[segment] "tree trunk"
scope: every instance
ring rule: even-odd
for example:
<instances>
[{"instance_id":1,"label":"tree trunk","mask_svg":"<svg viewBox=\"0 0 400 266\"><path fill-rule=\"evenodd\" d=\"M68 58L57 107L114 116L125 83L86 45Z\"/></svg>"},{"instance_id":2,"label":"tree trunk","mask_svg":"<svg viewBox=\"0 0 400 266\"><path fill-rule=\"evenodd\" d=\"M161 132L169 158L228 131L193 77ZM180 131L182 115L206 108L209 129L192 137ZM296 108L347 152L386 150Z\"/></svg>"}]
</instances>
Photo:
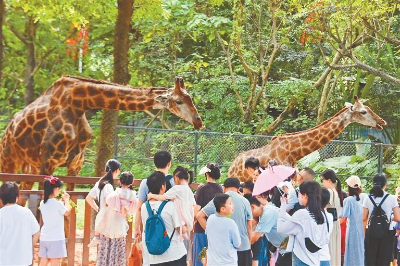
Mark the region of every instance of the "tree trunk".
<instances>
[{"instance_id":1,"label":"tree trunk","mask_svg":"<svg viewBox=\"0 0 400 266\"><path fill-rule=\"evenodd\" d=\"M134 0L118 0L118 13L114 36L114 61L113 82L121 84L128 84L130 77L128 69L128 58L129 40L130 24L133 12L133 6ZM95 169L95 176L100 176L104 175L105 163L108 159L114 157L115 141L117 131L118 115L118 111L114 111L104 110L102 118L98 150Z\"/></svg>"},{"instance_id":2,"label":"tree trunk","mask_svg":"<svg viewBox=\"0 0 400 266\"><path fill-rule=\"evenodd\" d=\"M3 37L2 32L4 17L5 14L4 9L4 0L0 0L0 86L1 88L2 80L3 62Z\"/></svg>"},{"instance_id":3,"label":"tree trunk","mask_svg":"<svg viewBox=\"0 0 400 266\"><path fill-rule=\"evenodd\" d=\"M332 69L329 69L330 70L329 71L325 77L325 83L321 96L320 103L318 108L317 125L321 123L324 119L324 116L328 99L329 90L330 86L330 82L332 74ZM331 64L333 65L337 64L342 57L339 52L337 52L334 57ZM328 69L327 70L324 74L328 71Z\"/></svg>"},{"instance_id":4,"label":"tree trunk","mask_svg":"<svg viewBox=\"0 0 400 266\"><path fill-rule=\"evenodd\" d=\"M37 27L37 23L35 23L33 17L29 17L26 23L25 32L25 46L27 50L27 60L25 70L25 79L24 77L25 92L24 101L26 105L30 104L34 98L34 72L36 67L35 50L35 46L34 41Z\"/></svg>"}]
</instances>

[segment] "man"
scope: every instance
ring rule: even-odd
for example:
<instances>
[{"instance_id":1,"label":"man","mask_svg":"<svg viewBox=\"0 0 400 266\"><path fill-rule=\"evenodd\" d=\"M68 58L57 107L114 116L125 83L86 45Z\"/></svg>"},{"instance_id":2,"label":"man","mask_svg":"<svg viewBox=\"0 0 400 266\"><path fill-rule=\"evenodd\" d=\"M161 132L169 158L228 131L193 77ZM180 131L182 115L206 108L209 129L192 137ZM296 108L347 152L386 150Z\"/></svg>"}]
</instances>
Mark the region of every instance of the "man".
<instances>
[{"instance_id":1,"label":"man","mask_svg":"<svg viewBox=\"0 0 400 266\"><path fill-rule=\"evenodd\" d=\"M243 266L251 266L252 262L252 258L250 246L251 223L253 219L250 204L248 200L243 197L238 193L240 185L239 179L233 178L227 178L224 183L224 192L230 196L234 207L234 211L232 215L231 214L231 219L234 220L238 227L241 241L241 245L237 252L238 258L238 265ZM210 201L202 210L197 213L196 217L201 226L206 230L206 217L216 213L216 209L213 201Z\"/></svg>"},{"instance_id":2,"label":"man","mask_svg":"<svg viewBox=\"0 0 400 266\"><path fill-rule=\"evenodd\" d=\"M259 170L260 164L259 159L258 159L254 157L249 157L251 158L246 159L244 167L245 171L251 179L251 181L255 182L256 181L259 174Z\"/></svg>"},{"instance_id":3,"label":"man","mask_svg":"<svg viewBox=\"0 0 400 266\"><path fill-rule=\"evenodd\" d=\"M304 208L299 204L298 195L298 188L289 192L288 199L287 212L289 212L289 214L293 215L293 213L299 209ZM299 185L305 181L312 181L315 177L315 172L310 168L306 167L297 173L296 181Z\"/></svg>"},{"instance_id":4,"label":"man","mask_svg":"<svg viewBox=\"0 0 400 266\"><path fill-rule=\"evenodd\" d=\"M156 171L164 173L164 177L168 183L166 181L166 190L167 190L174 185L172 176L168 174L172 164L172 157L170 153L166 151L158 151L154 156L154 163L156 167ZM147 199L147 194L149 193L148 184L147 185L148 179L143 179L140 185L138 192L138 201L135 218L135 228L134 235L136 239L140 239L141 235L142 226L141 213L141 208L143 204ZM148 254L145 252L143 252L143 266L148 266Z\"/></svg>"},{"instance_id":5,"label":"man","mask_svg":"<svg viewBox=\"0 0 400 266\"><path fill-rule=\"evenodd\" d=\"M292 254L285 251L285 243L287 235L277 232L277 224L279 209L267 200L271 197L265 197L262 195L254 196L249 199L253 215L253 218L258 218L259 221L251 237L251 242L254 243L265 234L269 242L273 245L274 249L279 248L279 255L275 265L278 266L292 266Z\"/></svg>"},{"instance_id":6,"label":"man","mask_svg":"<svg viewBox=\"0 0 400 266\"><path fill-rule=\"evenodd\" d=\"M10 182L5 182L0 188L0 198L4 206L0 210L0 265L33 265L33 245L39 240L40 228L38 222L32 213L28 208L20 206L16 204L19 194L19 190L17 184Z\"/></svg>"},{"instance_id":7,"label":"man","mask_svg":"<svg viewBox=\"0 0 400 266\"><path fill-rule=\"evenodd\" d=\"M164 221L167 233L171 240L170 246L165 252L160 255L153 255L148 253L145 241L143 241L143 253L147 252L150 265L165 266L186 266L186 256L187 252L183 242L179 238L180 227L182 227L182 233L186 233L187 227L179 217L178 212L173 202L169 201L165 205L161 213L161 216ZM151 174L147 179L149 192L150 192L156 195L163 195L166 190L166 184L165 173L158 171ZM143 207L141 210L141 218L145 229L146 226L146 221L149 216L147 208ZM149 202L151 210L158 210L162 202L154 199L150 199ZM144 238L146 234L144 231Z\"/></svg>"}]
</instances>

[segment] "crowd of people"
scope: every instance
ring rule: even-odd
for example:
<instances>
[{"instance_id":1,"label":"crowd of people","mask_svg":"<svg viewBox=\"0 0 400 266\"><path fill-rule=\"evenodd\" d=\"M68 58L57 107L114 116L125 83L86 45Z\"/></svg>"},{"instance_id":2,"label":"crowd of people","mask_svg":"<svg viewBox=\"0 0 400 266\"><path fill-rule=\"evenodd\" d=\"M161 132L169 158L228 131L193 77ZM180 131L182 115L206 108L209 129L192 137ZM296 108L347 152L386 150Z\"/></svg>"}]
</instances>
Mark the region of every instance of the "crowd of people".
<instances>
[{"instance_id":1,"label":"crowd of people","mask_svg":"<svg viewBox=\"0 0 400 266\"><path fill-rule=\"evenodd\" d=\"M142 245L143 265L176 266L221 266L225 265L252 266L279 266L294 265L331 266L343 265L350 266L377 265L388 266L395 261L400 252L400 222L399 197L400 188L396 188L396 196L386 192L387 184L386 178L378 173L373 179L373 188L369 191L364 191L359 177L351 176L346 179L346 188L342 184L333 169L322 171L320 182L315 181L316 175L312 169L307 168L297 171L282 182L258 195L253 194L254 186L263 167L257 158L248 158L245 163L245 170L253 180L242 183L236 177L227 177L221 186L218 182L221 172L218 164L210 162L201 169L199 174L205 176L207 183L199 185L195 192L189 186L193 179L193 172L179 165L170 173L173 159L168 151L159 151L154 156L155 171L142 181L136 193L132 186L134 176L129 172L121 172L121 163L113 158L107 162L104 176L91 189L86 200L97 214L95 221L95 234L88 247L98 247L97 266L125 266L127 255L125 250L128 227L127 217L135 215L134 228L134 237L141 240ZM0 197L4 206L0 211L0 265L32 265L32 245L39 240L40 265L59 265L61 259L67 256L65 246L64 217L70 214L69 194L61 192L62 181L58 177L49 176L44 179L44 199L39 203L44 225L40 228L31 211L16 204L19 193L18 186L12 182L5 182L0 188ZM119 178L119 185L114 191L114 179Z\"/></svg>"}]
</instances>

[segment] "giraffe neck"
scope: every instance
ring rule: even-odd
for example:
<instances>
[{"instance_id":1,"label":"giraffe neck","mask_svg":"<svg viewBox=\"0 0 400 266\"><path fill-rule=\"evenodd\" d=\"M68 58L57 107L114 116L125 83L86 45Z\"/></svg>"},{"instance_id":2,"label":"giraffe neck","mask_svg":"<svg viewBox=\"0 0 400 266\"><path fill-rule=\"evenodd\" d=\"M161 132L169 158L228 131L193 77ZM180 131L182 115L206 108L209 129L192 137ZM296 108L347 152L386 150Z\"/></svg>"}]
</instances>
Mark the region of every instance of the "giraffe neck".
<instances>
[{"instance_id":1,"label":"giraffe neck","mask_svg":"<svg viewBox=\"0 0 400 266\"><path fill-rule=\"evenodd\" d=\"M332 117L315 127L308 130L292 133L286 134L276 137L276 141L279 143L285 143L290 142L290 154L293 160L297 162L300 159L325 145L332 140L338 135L351 123L349 111L347 113L348 107L344 108ZM275 141L272 139L271 144Z\"/></svg>"},{"instance_id":2,"label":"giraffe neck","mask_svg":"<svg viewBox=\"0 0 400 266\"><path fill-rule=\"evenodd\" d=\"M154 109L161 109L165 108L165 105L156 100L156 98L166 96L169 92L167 88L158 87L148 88L138 88L110 83L97 81L95 82L90 79L78 79L78 83L75 79L69 87L69 97L65 97L63 102L60 103L63 104L70 105L74 109L82 111L86 111L92 109L121 110L129 110L134 111Z\"/></svg>"}]
</instances>

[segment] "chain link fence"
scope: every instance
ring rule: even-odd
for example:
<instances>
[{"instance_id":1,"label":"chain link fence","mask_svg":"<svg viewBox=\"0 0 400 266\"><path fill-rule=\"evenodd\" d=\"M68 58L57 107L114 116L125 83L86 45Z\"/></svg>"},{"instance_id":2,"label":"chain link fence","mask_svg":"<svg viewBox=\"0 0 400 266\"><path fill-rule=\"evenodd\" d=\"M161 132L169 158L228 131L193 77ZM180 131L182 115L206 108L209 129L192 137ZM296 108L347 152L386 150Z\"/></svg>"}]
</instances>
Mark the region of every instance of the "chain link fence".
<instances>
[{"instance_id":1,"label":"chain link fence","mask_svg":"<svg viewBox=\"0 0 400 266\"><path fill-rule=\"evenodd\" d=\"M268 144L272 136L234 134L210 132L173 130L122 126L118 126L118 132L116 138L115 158L119 159L125 165L124 169L129 169L139 178L145 177L154 168L152 157L158 150L168 150L172 153L174 166L184 165L198 173L199 169L209 162L215 162L221 165L223 176L227 177L228 170L231 163L240 152L261 147ZM343 182L350 175L358 175L363 181L364 188L369 190L371 186L371 178L378 173L385 173L389 181L388 188L400 186L400 146L369 142L362 142L334 140L323 147L299 161L299 167L312 167L318 174L327 168L333 168ZM88 161L95 160L96 139L93 139L87 151L86 157ZM99 125L91 125L94 130L98 130ZM197 182L204 181L202 177L198 177Z\"/></svg>"},{"instance_id":2,"label":"chain link fence","mask_svg":"<svg viewBox=\"0 0 400 266\"><path fill-rule=\"evenodd\" d=\"M147 128L123 126L118 126L115 142L116 143L114 157L123 162L123 169L132 171L136 178L145 178L154 168L152 156L159 150L168 150L173 156L173 166L182 165L194 170L196 174L207 162L215 162L221 165L223 177L227 177L228 170L231 163L240 152L261 147L269 143L272 136L235 134L210 132L174 130ZM371 186L371 178L378 173L384 173L388 177L390 190L396 186L400 186L400 145L390 145L378 143L334 140L323 147L302 159L298 164L299 168L307 166L313 168L318 174L328 167L335 170L343 182L350 174L358 175L363 181L364 188L368 190ZM98 137L100 130L100 125L91 125L94 133L85 155L85 163L80 175L90 176L93 172L97 148ZM204 182L204 177L197 177L196 182Z\"/></svg>"}]
</instances>

